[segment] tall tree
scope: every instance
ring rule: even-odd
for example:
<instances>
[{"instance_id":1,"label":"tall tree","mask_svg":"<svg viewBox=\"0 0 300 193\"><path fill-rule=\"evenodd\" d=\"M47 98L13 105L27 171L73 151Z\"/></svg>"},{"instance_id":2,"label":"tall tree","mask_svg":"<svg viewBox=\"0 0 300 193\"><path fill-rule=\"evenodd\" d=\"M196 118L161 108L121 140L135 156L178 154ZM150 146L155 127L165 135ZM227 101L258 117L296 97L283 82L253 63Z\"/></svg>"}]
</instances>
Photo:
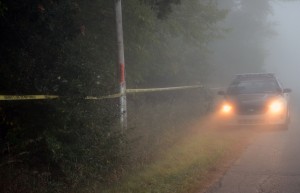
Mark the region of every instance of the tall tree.
<instances>
[{"instance_id":1,"label":"tall tree","mask_svg":"<svg viewBox=\"0 0 300 193\"><path fill-rule=\"evenodd\" d=\"M209 55L208 42L220 35L221 31L215 24L226 16L226 11L218 9L215 1L207 1L201 2L196 0L188 1L184 0L180 5L173 6L173 12L169 14L167 19L161 20L156 20L151 12L147 17L140 17L139 25L144 27L138 29L143 31L137 31L139 35L135 38L135 34L131 33L133 27L128 27L131 21L125 22L125 37L126 43L130 49L134 48L133 43L137 46L135 51L131 50L126 52L126 57L129 85L134 87L138 85L149 86L160 86L197 83L205 80L207 73L210 69L210 64L207 57ZM125 14L125 19L129 17ZM145 14L150 12L143 11ZM134 37L135 41L131 41Z\"/></svg>"},{"instance_id":2,"label":"tall tree","mask_svg":"<svg viewBox=\"0 0 300 193\"><path fill-rule=\"evenodd\" d=\"M158 17L158 18L163 19L167 17L172 11L172 5L174 4L178 4L182 1L180 0L140 0L144 2L145 2L149 5L150 5L152 9L154 9Z\"/></svg>"}]
</instances>

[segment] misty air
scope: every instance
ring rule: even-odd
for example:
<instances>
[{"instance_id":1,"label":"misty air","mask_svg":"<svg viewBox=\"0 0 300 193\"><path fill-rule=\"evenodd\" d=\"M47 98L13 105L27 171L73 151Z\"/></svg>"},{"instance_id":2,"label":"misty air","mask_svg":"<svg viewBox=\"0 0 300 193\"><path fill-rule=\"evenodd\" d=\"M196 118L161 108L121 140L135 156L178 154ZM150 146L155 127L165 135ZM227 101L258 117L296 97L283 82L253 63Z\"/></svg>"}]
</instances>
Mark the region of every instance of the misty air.
<instances>
[{"instance_id":1,"label":"misty air","mask_svg":"<svg viewBox=\"0 0 300 193\"><path fill-rule=\"evenodd\" d=\"M300 25L296 22L300 15L300 0L93 0L0 0L0 193L225 193L240 193L269 192L292 193L300 192L300 125L298 121L300 89L298 84L300 80Z\"/></svg>"}]
</instances>

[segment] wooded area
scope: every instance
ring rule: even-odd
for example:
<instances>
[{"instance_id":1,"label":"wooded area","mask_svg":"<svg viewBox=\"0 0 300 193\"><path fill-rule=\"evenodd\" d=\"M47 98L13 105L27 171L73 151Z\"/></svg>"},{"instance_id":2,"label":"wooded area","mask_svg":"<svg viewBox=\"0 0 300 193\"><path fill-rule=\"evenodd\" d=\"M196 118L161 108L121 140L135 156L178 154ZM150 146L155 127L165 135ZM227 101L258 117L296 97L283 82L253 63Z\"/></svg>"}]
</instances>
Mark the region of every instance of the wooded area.
<instances>
[{"instance_id":1,"label":"wooded area","mask_svg":"<svg viewBox=\"0 0 300 193\"><path fill-rule=\"evenodd\" d=\"M146 94L129 97L131 124L129 129L130 137L126 134L121 134L118 125L119 99L112 99L100 101L84 101L83 96L101 96L118 93L118 75L114 1L100 0L0 0L0 82L1 94L52 94L66 96L61 100L24 102L20 101L0 101L0 192L98 192L92 187L103 187L112 186L136 165L142 166L146 157L150 155L154 147L144 150L145 154L136 159L138 153L137 144L141 147L149 147L153 141L143 139L157 139L161 134L159 128L164 127L163 121L169 118L169 123L175 120L183 122L187 119L203 115L211 98L205 90L180 93L172 92L161 94ZM127 88L163 87L198 84L210 85L228 81L234 73L260 71L264 63L265 51L263 44L266 38L273 34L270 24L267 20L270 9L269 1L253 0L249 1L221 0L124 0L123 5L124 34ZM161 120L160 122L153 118L144 121L141 114L137 114L141 109ZM200 103L194 106L191 96L201 98ZM153 132L147 130L141 125L152 125ZM164 111L152 109L160 107L166 107ZM142 139L136 143L136 136ZM132 159L139 163L131 164ZM167 133L167 127L162 130ZM171 103L170 98L175 102Z\"/></svg>"}]
</instances>

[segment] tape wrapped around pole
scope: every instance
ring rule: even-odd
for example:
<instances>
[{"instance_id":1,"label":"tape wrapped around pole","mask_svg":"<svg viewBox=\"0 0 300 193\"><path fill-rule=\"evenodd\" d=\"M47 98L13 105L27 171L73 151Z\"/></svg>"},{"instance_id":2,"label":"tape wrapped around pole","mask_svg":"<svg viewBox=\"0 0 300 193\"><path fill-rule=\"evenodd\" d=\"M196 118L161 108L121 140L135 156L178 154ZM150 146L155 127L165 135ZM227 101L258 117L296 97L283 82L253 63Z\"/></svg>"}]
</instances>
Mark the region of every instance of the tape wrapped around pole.
<instances>
[{"instance_id":1,"label":"tape wrapped around pole","mask_svg":"<svg viewBox=\"0 0 300 193\"><path fill-rule=\"evenodd\" d=\"M197 88L204 88L204 86L200 85L196 85L192 86L188 86L174 87L159 88L155 88L141 89L127 89L126 92L129 93L138 93L155 92L167 91L178 90L190 89Z\"/></svg>"}]
</instances>

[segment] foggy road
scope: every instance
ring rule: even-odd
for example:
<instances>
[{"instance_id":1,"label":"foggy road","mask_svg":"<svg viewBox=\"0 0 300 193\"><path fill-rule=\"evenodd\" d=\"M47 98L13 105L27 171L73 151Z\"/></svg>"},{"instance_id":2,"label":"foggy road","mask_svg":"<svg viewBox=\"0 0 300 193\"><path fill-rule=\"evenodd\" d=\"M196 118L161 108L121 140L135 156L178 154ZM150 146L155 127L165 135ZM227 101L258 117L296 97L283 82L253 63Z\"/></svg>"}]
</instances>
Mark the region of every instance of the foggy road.
<instances>
[{"instance_id":1,"label":"foggy road","mask_svg":"<svg viewBox=\"0 0 300 193\"><path fill-rule=\"evenodd\" d=\"M241 156L231 167L221 179L212 187L208 193L300 193L300 127L299 129L300 122L295 115L288 131L266 132L261 133L245 151Z\"/></svg>"}]
</instances>

